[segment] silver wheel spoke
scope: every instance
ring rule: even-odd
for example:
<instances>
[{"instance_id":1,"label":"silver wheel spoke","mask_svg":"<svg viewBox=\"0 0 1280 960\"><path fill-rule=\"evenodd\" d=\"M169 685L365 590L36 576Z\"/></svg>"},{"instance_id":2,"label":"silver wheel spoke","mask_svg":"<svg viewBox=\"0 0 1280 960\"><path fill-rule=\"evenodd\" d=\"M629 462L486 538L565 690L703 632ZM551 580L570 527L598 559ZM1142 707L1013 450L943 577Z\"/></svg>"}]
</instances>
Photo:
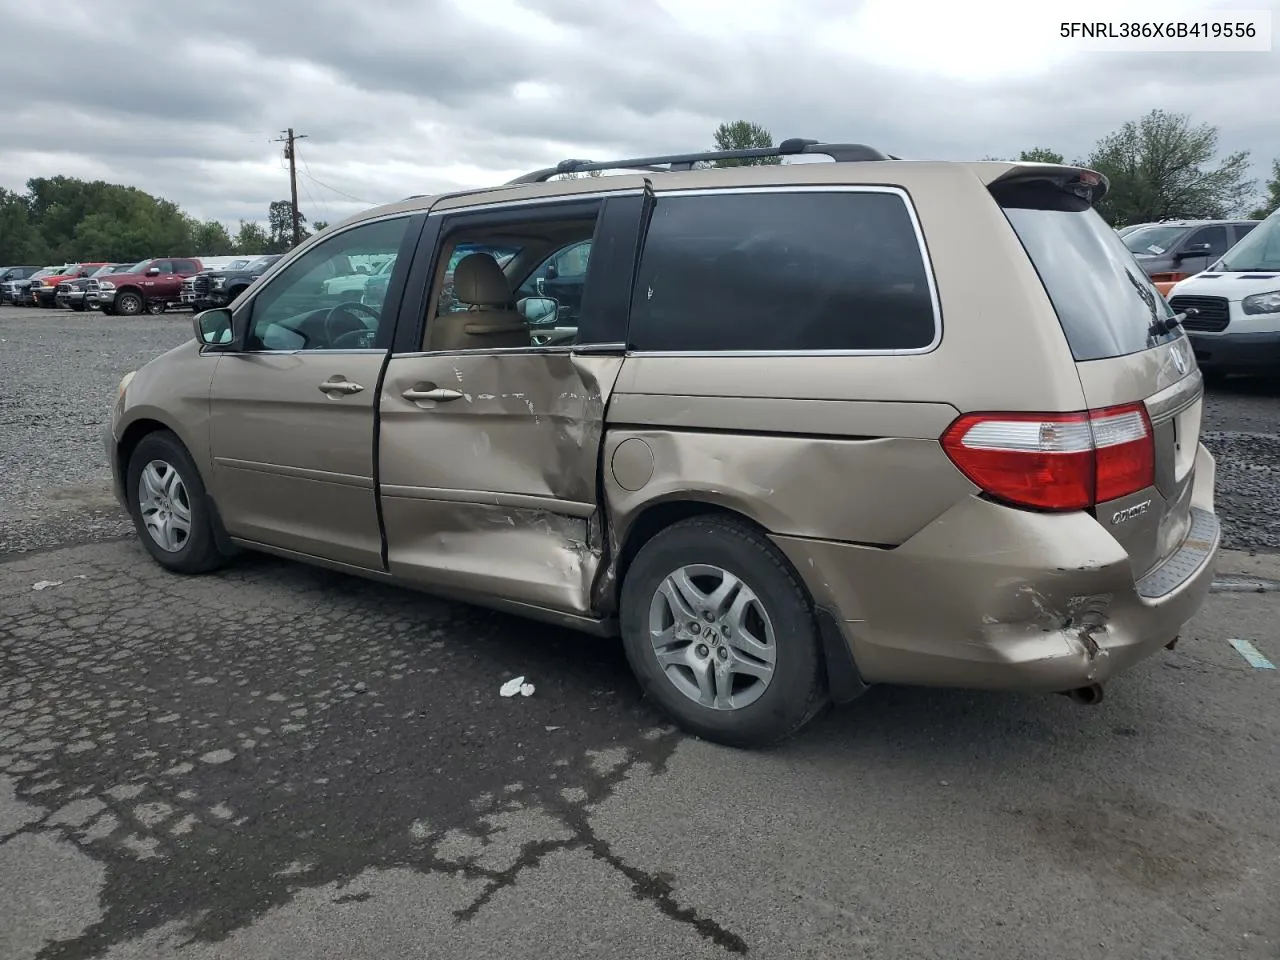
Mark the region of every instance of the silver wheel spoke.
<instances>
[{"instance_id":1,"label":"silver wheel spoke","mask_svg":"<svg viewBox=\"0 0 1280 960\"><path fill-rule=\"evenodd\" d=\"M165 483L159 472L157 464L153 462L147 465L142 474L142 482L149 500L155 501L164 495Z\"/></svg>"},{"instance_id":2,"label":"silver wheel spoke","mask_svg":"<svg viewBox=\"0 0 1280 960\"><path fill-rule=\"evenodd\" d=\"M707 608L708 596L696 587L689 574L689 568L682 567L666 579L676 591L685 605L684 609L693 617Z\"/></svg>"},{"instance_id":3,"label":"silver wheel spoke","mask_svg":"<svg viewBox=\"0 0 1280 960\"><path fill-rule=\"evenodd\" d=\"M714 669L715 689L715 698L714 705L719 709L729 709L733 708L732 696L734 681L730 662L717 663Z\"/></svg>"},{"instance_id":4,"label":"silver wheel spoke","mask_svg":"<svg viewBox=\"0 0 1280 960\"><path fill-rule=\"evenodd\" d=\"M701 595L689 580L683 570L669 576L664 580L660 589L670 603L671 612L675 617L690 620L696 620Z\"/></svg>"},{"instance_id":5,"label":"silver wheel spoke","mask_svg":"<svg viewBox=\"0 0 1280 960\"><path fill-rule=\"evenodd\" d=\"M753 658L772 664L775 656L773 647L756 638L747 624L749 613L753 605L757 603L757 599L751 591L743 589L738 595L726 618L731 630L726 638L731 647Z\"/></svg>"},{"instance_id":6,"label":"silver wheel spoke","mask_svg":"<svg viewBox=\"0 0 1280 960\"><path fill-rule=\"evenodd\" d=\"M743 657L731 651L729 661L729 669L734 673L750 676L766 682L771 679L773 672L773 666L769 663L760 662L753 659Z\"/></svg>"},{"instance_id":7,"label":"silver wheel spoke","mask_svg":"<svg viewBox=\"0 0 1280 960\"><path fill-rule=\"evenodd\" d=\"M693 667L693 671L698 687L698 701L706 706L716 706L716 695L713 687L711 662L700 663Z\"/></svg>"},{"instance_id":8,"label":"silver wheel spoke","mask_svg":"<svg viewBox=\"0 0 1280 960\"><path fill-rule=\"evenodd\" d=\"M181 521L185 529L189 529L191 518L190 507L185 501L185 491L183 491L184 499L181 500L175 499L172 505L172 511L175 519Z\"/></svg>"},{"instance_id":9,"label":"silver wheel spoke","mask_svg":"<svg viewBox=\"0 0 1280 960\"><path fill-rule=\"evenodd\" d=\"M177 499L179 495L184 492L180 476L176 470L170 467L164 479L164 491L166 495L173 499Z\"/></svg>"},{"instance_id":10,"label":"silver wheel spoke","mask_svg":"<svg viewBox=\"0 0 1280 960\"><path fill-rule=\"evenodd\" d=\"M743 586L741 581L732 574L725 571L720 585L706 598L707 607L717 618L723 614L729 601ZM742 593L751 593L743 589Z\"/></svg>"}]
</instances>

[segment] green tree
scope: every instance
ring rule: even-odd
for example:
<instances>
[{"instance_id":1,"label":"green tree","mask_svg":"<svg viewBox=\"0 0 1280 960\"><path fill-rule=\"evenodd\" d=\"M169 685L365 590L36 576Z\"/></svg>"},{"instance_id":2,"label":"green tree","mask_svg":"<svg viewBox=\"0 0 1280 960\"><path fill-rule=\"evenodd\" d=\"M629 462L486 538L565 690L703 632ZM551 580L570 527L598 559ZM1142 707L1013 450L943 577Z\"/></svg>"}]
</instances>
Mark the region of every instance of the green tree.
<instances>
[{"instance_id":1,"label":"green tree","mask_svg":"<svg viewBox=\"0 0 1280 960\"><path fill-rule=\"evenodd\" d=\"M190 227L192 242L196 255L221 256L233 252L235 245L225 225L215 219L202 222L191 220Z\"/></svg>"},{"instance_id":2,"label":"green tree","mask_svg":"<svg viewBox=\"0 0 1280 960\"><path fill-rule=\"evenodd\" d=\"M285 253L294 246L292 207L290 201L273 201L268 208L269 253ZM299 217L300 226L298 240L299 244L310 236L310 232L306 227L307 220L305 215L300 212Z\"/></svg>"},{"instance_id":3,"label":"green tree","mask_svg":"<svg viewBox=\"0 0 1280 960\"><path fill-rule=\"evenodd\" d=\"M312 222L312 227L315 233L319 233L326 229L329 225L328 221L321 220Z\"/></svg>"},{"instance_id":4,"label":"green tree","mask_svg":"<svg viewBox=\"0 0 1280 960\"><path fill-rule=\"evenodd\" d=\"M1280 208L1280 159L1273 161L1271 178L1266 182L1267 195L1260 206L1253 211L1251 215L1252 219L1263 219Z\"/></svg>"},{"instance_id":5,"label":"green tree","mask_svg":"<svg viewBox=\"0 0 1280 960\"><path fill-rule=\"evenodd\" d=\"M771 133L761 125L744 120L721 123L714 133L714 150L719 151L728 151L774 147L774 143ZM778 156L746 159L726 159L714 161L714 167L733 167L745 165L774 165L782 162Z\"/></svg>"},{"instance_id":6,"label":"green tree","mask_svg":"<svg viewBox=\"0 0 1280 960\"><path fill-rule=\"evenodd\" d=\"M241 255L258 256L268 253L268 249L271 243L271 239L260 223L241 220L234 241L234 252Z\"/></svg>"},{"instance_id":7,"label":"green tree","mask_svg":"<svg viewBox=\"0 0 1280 960\"><path fill-rule=\"evenodd\" d=\"M25 264L44 265L49 262L49 254L42 238L32 224L27 197L0 187L0 264L11 265Z\"/></svg>"},{"instance_id":8,"label":"green tree","mask_svg":"<svg viewBox=\"0 0 1280 960\"><path fill-rule=\"evenodd\" d=\"M1028 162L1056 164L1066 163L1063 155L1049 148L1036 146L1029 150L1021 151L1018 158L1019 162Z\"/></svg>"},{"instance_id":9,"label":"green tree","mask_svg":"<svg viewBox=\"0 0 1280 960\"><path fill-rule=\"evenodd\" d=\"M1192 125L1188 116L1155 109L1139 120L1127 122L1118 130L1103 138L1083 165L1106 175L1111 185L1108 194L1096 205L1101 215L1115 225L1172 218L1207 219L1231 216L1242 210L1256 183L1246 179L1250 153L1242 151L1217 159L1218 129L1210 124Z\"/></svg>"}]
</instances>

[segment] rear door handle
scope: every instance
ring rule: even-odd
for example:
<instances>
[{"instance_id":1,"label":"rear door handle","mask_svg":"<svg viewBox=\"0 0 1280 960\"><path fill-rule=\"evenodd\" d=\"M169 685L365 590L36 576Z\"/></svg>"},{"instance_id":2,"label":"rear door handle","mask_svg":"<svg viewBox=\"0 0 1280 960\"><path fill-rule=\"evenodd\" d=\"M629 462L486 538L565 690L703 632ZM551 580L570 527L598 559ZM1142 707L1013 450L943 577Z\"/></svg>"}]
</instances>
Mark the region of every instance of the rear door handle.
<instances>
[{"instance_id":1,"label":"rear door handle","mask_svg":"<svg viewBox=\"0 0 1280 960\"><path fill-rule=\"evenodd\" d=\"M348 395L361 392L364 388L361 384L347 380L339 376L335 376L319 385L320 391L327 394L339 394Z\"/></svg>"},{"instance_id":2,"label":"rear door handle","mask_svg":"<svg viewBox=\"0 0 1280 960\"><path fill-rule=\"evenodd\" d=\"M401 394L404 398L412 402L434 401L439 402L453 401L464 396L461 392L446 388L423 389L411 388L406 390Z\"/></svg>"}]
</instances>

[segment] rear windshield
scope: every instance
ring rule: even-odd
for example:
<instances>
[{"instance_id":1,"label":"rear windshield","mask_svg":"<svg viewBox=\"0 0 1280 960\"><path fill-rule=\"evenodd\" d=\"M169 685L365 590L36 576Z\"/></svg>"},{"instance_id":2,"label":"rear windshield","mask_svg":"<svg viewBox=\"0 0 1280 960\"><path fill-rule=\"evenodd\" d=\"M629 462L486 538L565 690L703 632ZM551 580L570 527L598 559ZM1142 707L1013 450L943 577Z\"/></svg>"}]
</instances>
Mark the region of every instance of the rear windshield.
<instances>
[{"instance_id":1,"label":"rear windshield","mask_svg":"<svg viewBox=\"0 0 1280 960\"><path fill-rule=\"evenodd\" d=\"M1139 265L1124 242L1083 199L1067 192L1047 187L997 184L991 189L1035 267L1058 316L1074 358L1080 362L1134 354L1177 338L1178 330L1166 331L1161 322L1174 313Z\"/></svg>"}]
</instances>

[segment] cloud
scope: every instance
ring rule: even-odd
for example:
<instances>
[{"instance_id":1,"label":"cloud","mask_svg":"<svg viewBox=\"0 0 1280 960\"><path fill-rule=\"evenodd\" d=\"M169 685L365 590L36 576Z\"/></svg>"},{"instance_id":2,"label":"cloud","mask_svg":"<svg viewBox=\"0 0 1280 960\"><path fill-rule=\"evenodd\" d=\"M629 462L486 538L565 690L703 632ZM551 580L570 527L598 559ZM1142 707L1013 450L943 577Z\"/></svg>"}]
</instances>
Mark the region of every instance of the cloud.
<instances>
[{"instance_id":1,"label":"cloud","mask_svg":"<svg viewBox=\"0 0 1280 960\"><path fill-rule=\"evenodd\" d=\"M207 9L114 0L109 13L95 0L63 0L55 31L27 0L0 0L6 36L41 35L41 42L6 44L0 63L0 88L10 92L0 142L0 185L20 189L28 177L61 174L115 180L164 196L200 217L262 219L269 201L289 196L278 137L286 126L308 135L299 145L301 206L312 219L336 220L369 205L407 196L497 182L570 156L607 158L706 148L719 121L746 117L766 125L776 136L864 142L907 157L966 158L1049 145L1071 158L1085 156L1099 137L1159 106L1219 126L1223 150L1250 149L1260 176L1280 154L1280 131L1266 106L1280 101L1280 56L1276 53L1087 53L1056 35L1058 11L1031 0L972 0L961 7L932 0L697 0L485 0L390 0L362 6L331 0L225 0ZM1174 0L1078 0L1071 19L1169 20L1207 6Z\"/></svg>"}]
</instances>

